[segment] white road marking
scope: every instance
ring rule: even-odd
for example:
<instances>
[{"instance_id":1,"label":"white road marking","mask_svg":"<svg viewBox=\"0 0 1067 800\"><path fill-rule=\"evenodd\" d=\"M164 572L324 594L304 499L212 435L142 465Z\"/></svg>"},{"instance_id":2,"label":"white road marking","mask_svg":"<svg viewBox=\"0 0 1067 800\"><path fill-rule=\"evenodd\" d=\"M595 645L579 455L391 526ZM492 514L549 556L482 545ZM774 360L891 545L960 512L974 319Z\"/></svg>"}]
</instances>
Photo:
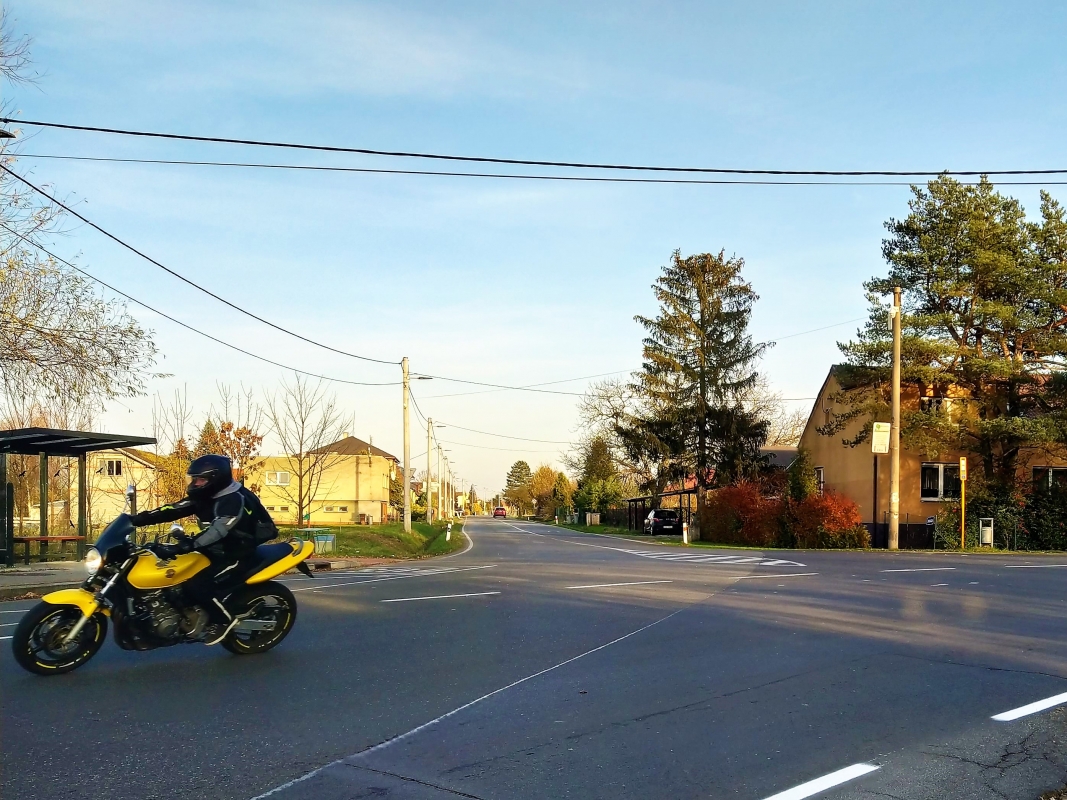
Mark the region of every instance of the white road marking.
<instances>
[{"instance_id":1,"label":"white road marking","mask_svg":"<svg viewBox=\"0 0 1067 800\"><path fill-rule=\"evenodd\" d=\"M599 545L586 542L579 542L569 539L548 536L544 534L526 530L507 523L521 533L537 536L575 545L615 551L653 559L697 563L710 562L729 564L751 563L758 566L778 566L805 567L803 563L781 559L772 559L764 557L749 557L731 554L719 555L683 551L679 553L677 548L664 545L662 550L655 551L639 550ZM617 538L600 534L591 533L585 535L600 536L607 538ZM573 532L568 529L556 529L557 530Z\"/></svg>"},{"instance_id":2,"label":"white road marking","mask_svg":"<svg viewBox=\"0 0 1067 800\"><path fill-rule=\"evenodd\" d=\"M888 569L880 570L880 572L887 573L910 572L944 571L948 571L958 569L953 567L943 567L939 568L918 568L896 569Z\"/></svg>"},{"instance_id":3,"label":"white road marking","mask_svg":"<svg viewBox=\"0 0 1067 800\"><path fill-rule=\"evenodd\" d=\"M817 575L820 573L811 572L813 573L791 573L767 575L745 576L741 576L737 578L738 580L768 578L782 578L789 577L812 576Z\"/></svg>"},{"instance_id":4,"label":"white road marking","mask_svg":"<svg viewBox=\"0 0 1067 800\"><path fill-rule=\"evenodd\" d=\"M456 598L474 597L492 595L499 595L500 591L491 591L487 592L459 594L432 596L426 596L381 600L382 603L393 603L423 600L449 599Z\"/></svg>"},{"instance_id":5,"label":"white road marking","mask_svg":"<svg viewBox=\"0 0 1067 800\"><path fill-rule=\"evenodd\" d=\"M8 640L14 637L10 636L2 636L1 638L0 636L0 640Z\"/></svg>"},{"instance_id":6,"label":"white road marking","mask_svg":"<svg viewBox=\"0 0 1067 800\"><path fill-rule=\"evenodd\" d=\"M22 609L20 610L10 610L0 611L0 614L24 613L30 609Z\"/></svg>"},{"instance_id":7,"label":"white road marking","mask_svg":"<svg viewBox=\"0 0 1067 800\"><path fill-rule=\"evenodd\" d=\"M670 583L674 581L668 580L653 580L651 581L629 582L573 586L569 586L564 588L572 589L604 588L608 587L627 586L655 584Z\"/></svg>"},{"instance_id":8,"label":"white road marking","mask_svg":"<svg viewBox=\"0 0 1067 800\"><path fill-rule=\"evenodd\" d=\"M934 584L930 586L932 587L942 587L950 585L946 583L938 583L940 584Z\"/></svg>"},{"instance_id":9,"label":"white road marking","mask_svg":"<svg viewBox=\"0 0 1067 800\"><path fill-rule=\"evenodd\" d=\"M1005 568L1046 568L1063 567L1067 567L1067 564L1041 564L1039 565L1005 565Z\"/></svg>"},{"instance_id":10,"label":"white road marking","mask_svg":"<svg viewBox=\"0 0 1067 800\"><path fill-rule=\"evenodd\" d=\"M860 763L839 770L766 798L766 800L802 800L874 771L880 768L876 765Z\"/></svg>"},{"instance_id":11,"label":"white road marking","mask_svg":"<svg viewBox=\"0 0 1067 800\"><path fill-rule=\"evenodd\" d=\"M329 767L338 765L355 756L365 756L385 748L397 742L408 738L489 698L602 650L636 635L673 617L686 608L680 608L665 616L613 640L515 681L481 696L438 717L356 754L336 760L253 798L250 800L261 800L289 788L313 777Z\"/></svg>"},{"instance_id":12,"label":"white road marking","mask_svg":"<svg viewBox=\"0 0 1067 800\"><path fill-rule=\"evenodd\" d=\"M292 589L293 592L324 589L378 582L438 575L453 574L458 572L485 569L495 567L496 565L481 566L460 568L453 568L409 574L395 575L388 577L378 578L334 584L313 585Z\"/></svg>"},{"instance_id":13,"label":"white road marking","mask_svg":"<svg viewBox=\"0 0 1067 800\"><path fill-rule=\"evenodd\" d=\"M991 717L996 721L1011 721L1060 705L1067 703L1067 693L1063 693L1016 708Z\"/></svg>"},{"instance_id":14,"label":"white road marking","mask_svg":"<svg viewBox=\"0 0 1067 800\"><path fill-rule=\"evenodd\" d=\"M0 623L0 627L10 627L18 625L20 623L14 622L16 623Z\"/></svg>"}]
</instances>

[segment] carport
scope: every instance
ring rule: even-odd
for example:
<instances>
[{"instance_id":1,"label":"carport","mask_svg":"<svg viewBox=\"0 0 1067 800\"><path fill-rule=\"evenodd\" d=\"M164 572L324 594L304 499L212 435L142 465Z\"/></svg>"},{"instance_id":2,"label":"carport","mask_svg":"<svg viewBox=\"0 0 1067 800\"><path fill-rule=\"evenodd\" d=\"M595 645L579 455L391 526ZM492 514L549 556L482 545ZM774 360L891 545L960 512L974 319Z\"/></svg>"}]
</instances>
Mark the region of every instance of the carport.
<instances>
[{"instance_id":1,"label":"carport","mask_svg":"<svg viewBox=\"0 0 1067 800\"><path fill-rule=\"evenodd\" d=\"M12 430L0 430L0 538L3 562L9 566L14 564L16 543L24 544L27 562L29 558L29 541L39 541L43 560L47 558L47 545L53 542L75 541L79 558L83 554L87 531L87 454L94 451L156 444L154 438L32 427ZM19 537L17 542L14 533L14 486L8 479L8 455L37 455L40 462L40 514L38 535L34 537ZM76 536L49 536L49 457L76 458L78 463L78 499Z\"/></svg>"}]
</instances>

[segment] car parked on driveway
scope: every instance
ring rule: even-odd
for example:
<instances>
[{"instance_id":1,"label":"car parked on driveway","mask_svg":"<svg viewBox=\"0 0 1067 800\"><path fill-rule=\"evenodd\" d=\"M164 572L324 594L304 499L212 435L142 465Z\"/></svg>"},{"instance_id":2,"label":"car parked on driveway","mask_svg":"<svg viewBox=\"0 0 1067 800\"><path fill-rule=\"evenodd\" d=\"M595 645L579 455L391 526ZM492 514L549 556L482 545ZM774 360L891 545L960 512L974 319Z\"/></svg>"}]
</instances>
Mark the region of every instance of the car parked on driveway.
<instances>
[{"instance_id":1,"label":"car parked on driveway","mask_svg":"<svg viewBox=\"0 0 1067 800\"><path fill-rule=\"evenodd\" d=\"M644 533L652 535L680 535L682 531L682 525L677 511L672 509L653 509L644 521Z\"/></svg>"},{"instance_id":2,"label":"car parked on driveway","mask_svg":"<svg viewBox=\"0 0 1067 800\"><path fill-rule=\"evenodd\" d=\"M500 517L506 518L507 514L505 507L495 507L493 513L493 518Z\"/></svg>"}]
</instances>

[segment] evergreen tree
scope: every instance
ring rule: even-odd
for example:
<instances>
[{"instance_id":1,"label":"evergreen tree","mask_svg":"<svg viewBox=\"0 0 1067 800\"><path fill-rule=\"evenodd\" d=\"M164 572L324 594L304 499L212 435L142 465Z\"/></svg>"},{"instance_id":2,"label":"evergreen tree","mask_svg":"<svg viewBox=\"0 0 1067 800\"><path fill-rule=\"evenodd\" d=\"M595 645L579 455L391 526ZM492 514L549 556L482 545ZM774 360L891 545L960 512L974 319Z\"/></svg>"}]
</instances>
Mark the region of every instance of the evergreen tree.
<instances>
[{"instance_id":1,"label":"evergreen tree","mask_svg":"<svg viewBox=\"0 0 1067 800\"><path fill-rule=\"evenodd\" d=\"M731 478L748 474L758 467L759 449L766 437L766 426L743 409L743 398L759 378L753 367L768 345L754 343L748 333L750 314L758 296L742 277L743 259L707 253L684 257L677 250L652 288L661 307L656 318L635 317L648 333L643 343L643 367L637 388L654 406L670 410L669 427L658 437L665 450L679 453L679 466L696 477L698 487L706 491L718 478ZM703 507L703 492L698 492L698 508Z\"/></svg>"},{"instance_id":2,"label":"evergreen tree","mask_svg":"<svg viewBox=\"0 0 1067 800\"><path fill-rule=\"evenodd\" d=\"M901 431L905 446L935 457L943 451L961 449L977 455L977 470L989 482L1004 487L1014 484L1021 450L1067 442L1067 222L1062 207L1046 193L1041 194L1041 221L1028 223L1017 200L1001 195L984 177L978 186L966 186L942 176L924 188L913 187L908 218L885 223L890 235L882 244L889 274L865 283L871 305L870 319L856 340L840 346L849 362L836 370L843 389L834 399L849 409L833 417L819 432L833 436L854 419L870 420L851 442L855 446L869 437L871 420L889 416L892 342L884 298L898 285L903 289L902 342L902 382L905 391L951 399L947 402L903 410Z\"/></svg>"},{"instance_id":3,"label":"evergreen tree","mask_svg":"<svg viewBox=\"0 0 1067 800\"><path fill-rule=\"evenodd\" d=\"M563 472L557 472L552 491L552 498L557 508L563 508L569 510L571 506L572 490L571 482Z\"/></svg>"},{"instance_id":4,"label":"evergreen tree","mask_svg":"<svg viewBox=\"0 0 1067 800\"><path fill-rule=\"evenodd\" d=\"M506 477L506 486L503 495L505 499L518 509L520 513L527 513L532 504L531 488L532 472L528 463L520 459L513 464Z\"/></svg>"},{"instance_id":5,"label":"evergreen tree","mask_svg":"<svg viewBox=\"0 0 1067 800\"><path fill-rule=\"evenodd\" d=\"M590 441L583 460L582 473L579 481L580 485L599 480L609 480L618 474L606 439L598 434Z\"/></svg>"},{"instance_id":6,"label":"evergreen tree","mask_svg":"<svg viewBox=\"0 0 1067 800\"><path fill-rule=\"evenodd\" d=\"M219 454L223 453L217 428L212 420L208 419L204 424L196 444L193 450L193 459L208 454Z\"/></svg>"}]
</instances>

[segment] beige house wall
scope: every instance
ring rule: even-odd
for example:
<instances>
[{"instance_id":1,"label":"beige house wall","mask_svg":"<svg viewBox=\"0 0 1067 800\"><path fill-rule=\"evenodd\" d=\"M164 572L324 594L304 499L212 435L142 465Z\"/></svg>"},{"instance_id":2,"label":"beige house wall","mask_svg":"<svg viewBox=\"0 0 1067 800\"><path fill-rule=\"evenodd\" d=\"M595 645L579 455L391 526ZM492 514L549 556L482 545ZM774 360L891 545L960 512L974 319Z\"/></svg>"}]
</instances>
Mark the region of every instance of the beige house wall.
<instances>
[{"instance_id":1,"label":"beige house wall","mask_svg":"<svg viewBox=\"0 0 1067 800\"><path fill-rule=\"evenodd\" d=\"M323 472L310 504L310 525L315 526L334 526L360 523L361 515L377 524L388 514L390 476L394 468L394 462L388 458L376 455L329 455L330 464ZM278 524L297 525L297 488L293 462L283 456L265 458L263 467L247 480L260 486L259 496L273 518ZM290 486L273 485L267 481L267 473L289 473Z\"/></svg>"},{"instance_id":2,"label":"beige house wall","mask_svg":"<svg viewBox=\"0 0 1067 800\"><path fill-rule=\"evenodd\" d=\"M867 420L857 419L835 436L823 436L815 429L829 422L832 413L842 413L845 409L831 402L829 397L841 389L832 371L819 393L799 444L810 452L813 466L823 468L824 487L852 499L857 504L863 523L886 523L889 507L890 455L872 455L870 440L852 448L844 442L855 437ZM946 501L922 500L920 482L921 468L924 463L958 464L960 456L969 456L971 473L982 468L973 461L973 455L959 451L944 452L933 458L902 447L900 459L900 523L923 524L928 517L936 515ZM1043 452L1032 451L1021 454L1019 461L1020 478L1027 479L1033 466L1066 466L1067 460L1062 455L1050 455ZM914 391L902 393L902 406L917 407L920 395ZM889 422L888 414L886 419L877 421Z\"/></svg>"}]
</instances>

